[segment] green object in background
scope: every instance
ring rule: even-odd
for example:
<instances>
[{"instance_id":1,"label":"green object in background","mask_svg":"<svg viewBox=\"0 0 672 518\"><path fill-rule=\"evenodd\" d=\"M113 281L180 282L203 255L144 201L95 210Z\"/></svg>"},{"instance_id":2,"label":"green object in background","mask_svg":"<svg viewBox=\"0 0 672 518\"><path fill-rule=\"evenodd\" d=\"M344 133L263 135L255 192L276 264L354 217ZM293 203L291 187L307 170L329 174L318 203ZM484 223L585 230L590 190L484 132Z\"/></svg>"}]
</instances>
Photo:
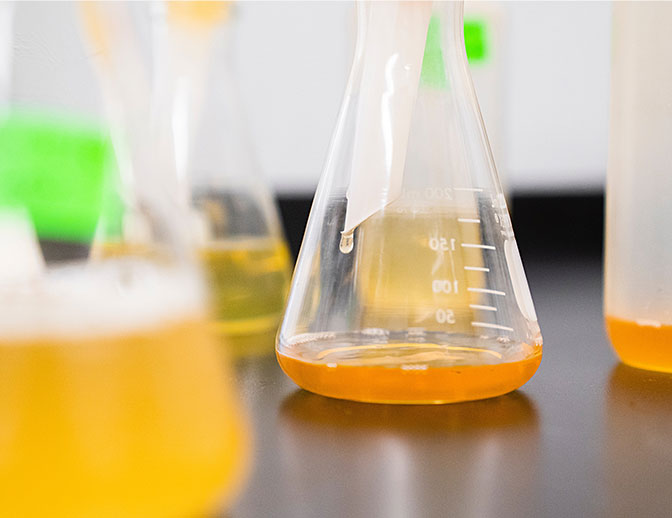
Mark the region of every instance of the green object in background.
<instances>
[{"instance_id":1,"label":"green object in background","mask_svg":"<svg viewBox=\"0 0 672 518\"><path fill-rule=\"evenodd\" d=\"M480 64L487 61L489 53L487 27L485 20L473 19L464 21L464 35L467 57L470 64Z\"/></svg>"},{"instance_id":2,"label":"green object in background","mask_svg":"<svg viewBox=\"0 0 672 518\"><path fill-rule=\"evenodd\" d=\"M441 48L441 39L440 22L438 16L432 16L429 23L426 43L421 73L421 84L439 89L447 87L447 79L444 66L443 54ZM487 61L488 57L487 25L484 20L472 19L464 21L464 35L466 51L470 65L481 64Z\"/></svg>"},{"instance_id":3,"label":"green object in background","mask_svg":"<svg viewBox=\"0 0 672 518\"><path fill-rule=\"evenodd\" d=\"M438 88L445 88L447 84L443 54L441 48L441 43L440 22L438 16L432 16L429 25L421 72L421 84L431 87Z\"/></svg>"},{"instance_id":4,"label":"green object in background","mask_svg":"<svg viewBox=\"0 0 672 518\"><path fill-rule=\"evenodd\" d=\"M98 129L64 118L59 118L33 112L22 113L12 112L7 116L0 117L0 208L23 208L29 211L38 238L79 242L88 242L93 238L103 205L103 193L112 161L111 147L105 134Z\"/></svg>"}]
</instances>

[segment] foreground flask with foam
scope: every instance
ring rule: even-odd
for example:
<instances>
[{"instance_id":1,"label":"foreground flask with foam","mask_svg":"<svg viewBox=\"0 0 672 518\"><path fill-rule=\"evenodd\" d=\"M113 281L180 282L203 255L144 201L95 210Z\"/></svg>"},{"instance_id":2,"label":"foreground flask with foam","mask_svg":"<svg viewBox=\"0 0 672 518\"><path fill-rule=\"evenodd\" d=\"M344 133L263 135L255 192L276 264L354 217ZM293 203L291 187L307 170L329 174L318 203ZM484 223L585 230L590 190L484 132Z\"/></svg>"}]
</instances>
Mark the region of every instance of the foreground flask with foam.
<instances>
[{"instance_id":1,"label":"foreground flask with foam","mask_svg":"<svg viewBox=\"0 0 672 518\"><path fill-rule=\"evenodd\" d=\"M277 340L277 356L285 372L301 387L326 396L373 402L410 403L444 403L492 397L512 391L530 379L541 361L542 339L501 187L496 173L467 66L463 35L462 2L360 2L357 48L347 90L321 182L315 198L291 288L287 309Z\"/></svg>"},{"instance_id":2,"label":"foreground flask with foam","mask_svg":"<svg viewBox=\"0 0 672 518\"><path fill-rule=\"evenodd\" d=\"M59 65L76 62L93 79L84 57L89 53L78 36L78 5L59 3L50 5L18 3L14 48L30 57L50 87L48 95L40 88L10 92L0 106L0 423L0 499L7 517L98 518L204 516L227 503L242 481L248 453L248 434L226 362L208 330L204 289L188 248L178 231L180 222L163 183L157 181L156 156L148 138L137 141L148 129L130 115L127 102L114 102L115 112L126 123L113 131L123 178L114 197L108 196L114 156L101 120L88 120L86 106L78 111L74 91L96 90L96 84L74 84ZM118 56L113 34L128 43L127 33L112 31L107 23L117 23L127 4L99 3L82 4L97 56L106 66L110 97L133 99L134 84L120 97L111 80L136 81L133 75L112 74L116 59L130 65L126 55ZM124 229L113 255L91 253L94 236L117 225ZM25 73L23 59L10 51L11 72ZM59 22L37 31L31 21L47 18ZM121 205L120 211L105 208L111 198ZM129 162L120 161L122 148L128 150Z\"/></svg>"}]
</instances>

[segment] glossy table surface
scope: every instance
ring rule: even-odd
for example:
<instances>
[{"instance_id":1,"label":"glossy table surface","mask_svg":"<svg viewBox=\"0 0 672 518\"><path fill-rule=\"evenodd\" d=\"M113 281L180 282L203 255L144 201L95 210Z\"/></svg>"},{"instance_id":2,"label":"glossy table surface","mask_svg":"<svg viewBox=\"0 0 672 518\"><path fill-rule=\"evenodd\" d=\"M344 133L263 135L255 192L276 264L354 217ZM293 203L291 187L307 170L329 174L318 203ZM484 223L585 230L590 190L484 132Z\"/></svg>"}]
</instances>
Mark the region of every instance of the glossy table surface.
<instances>
[{"instance_id":1,"label":"glossy table surface","mask_svg":"<svg viewBox=\"0 0 672 518\"><path fill-rule=\"evenodd\" d=\"M601 305L601 265L598 261L549 260L525 262L544 338L544 359L535 377L519 391L493 400L444 406L396 406L363 404L328 399L299 390L281 371L272 355L238 360L237 372L241 394L249 409L254 427L255 452L252 472L245 489L228 515L237 518L280 517L484 517L672 516L672 376L633 369L619 365L605 337Z\"/></svg>"}]
</instances>

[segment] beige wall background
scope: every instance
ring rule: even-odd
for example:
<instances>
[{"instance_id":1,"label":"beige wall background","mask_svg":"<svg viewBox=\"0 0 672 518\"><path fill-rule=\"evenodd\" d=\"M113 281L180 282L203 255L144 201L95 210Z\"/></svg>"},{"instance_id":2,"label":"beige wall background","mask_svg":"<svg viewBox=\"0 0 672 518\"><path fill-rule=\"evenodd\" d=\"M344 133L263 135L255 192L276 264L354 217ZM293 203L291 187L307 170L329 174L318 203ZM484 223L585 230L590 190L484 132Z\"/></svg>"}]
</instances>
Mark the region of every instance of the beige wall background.
<instances>
[{"instance_id":1,"label":"beige wall background","mask_svg":"<svg viewBox=\"0 0 672 518\"><path fill-rule=\"evenodd\" d=\"M607 148L611 4L607 2L467 2L467 15L484 17L492 31L493 59L488 69L474 70L474 79L499 167L512 191L602 189L605 173ZM355 23L354 4L348 1L243 1L238 3L234 53L237 78L242 89L243 103L264 174L281 194L311 194L318 180L344 90L354 44ZM16 42L12 89L20 95L49 98L57 87L72 85L67 102L85 111L97 111L100 101L92 84L91 70L76 31L62 29L75 9L70 2L19 2L15 20L16 31L41 31L52 55L69 55L53 68L57 78L45 82L38 73L44 63L32 53L20 51L21 42Z\"/></svg>"}]
</instances>

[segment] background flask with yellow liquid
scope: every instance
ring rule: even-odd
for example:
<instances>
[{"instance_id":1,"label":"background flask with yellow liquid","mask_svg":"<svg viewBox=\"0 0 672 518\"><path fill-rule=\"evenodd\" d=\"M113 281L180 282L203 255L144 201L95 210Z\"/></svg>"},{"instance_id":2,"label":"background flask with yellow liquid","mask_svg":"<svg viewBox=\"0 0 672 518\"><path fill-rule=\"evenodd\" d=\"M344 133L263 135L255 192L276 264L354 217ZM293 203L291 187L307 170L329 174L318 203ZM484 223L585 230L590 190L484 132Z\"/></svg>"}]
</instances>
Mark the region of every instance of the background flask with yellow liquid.
<instances>
[{"instance_id":1,"label":"background flask with yellow liquid","mask_svg":"<svg viewBox=\"0 0 672 518\"><path fill-rule=\"evenodd\" d=\"M291 261L287 245L280 226L277 208L268 187L259 174L240 108L240 97L233 80L229 35L235 16L235 6L228 2L205 2L207 9L202 9L201 2L166 2L167 28L164 49L169 49L172 62L169 83L171 87L170 109L177 115L175 119L175 146L183 151L178 158L178 173L183 202L190 207L192 231L210 290L213 326L235 354L245 355L271 352L273 339L281 317L289 284ZM212 7L220 5L220 12Z\"/></svg>"},{"instance_id":2,"label":"background flask with yellow liquid","mask_svg":"<svg viewBox=\"0 0 672 518\"><path fill-rule=\"evenodd\" d=\"M263 238L244 238L240 240L231 240L212 243L201 249L200 255L208 276L208 280L212 290L211 299L217 322L216 329L226 335L243 335L259 333L277 327L284 305L288 282L289 253L286 244L282 241Z\"/></svg>"},{"instance_id":3,"label":"background flask with yellow liquid","mask_svg":"<svg viewBox=\"0 0 672 518\"><path fill-rule=\"evenodd\" d=\"M317 192L292 283L287 310L277 340L277 357L282 368L301 387L326 396L372 402L399 403L445 403L497 396L520 387L534 374L541 360L542 341L503 194L493 164L467 68L464 45L461 2L359 2L359 38L349 83L325 170Z\"/></svg>"},{"instance_id":4,"label":"background flask with yellow liquid","mask_svg":"<svg viewBox=\"0 0 672 518\"><path fill-rule=\"evenodd\" d=\"M209 287L214 329L224 337L236 354L268 353L268 342L273 340L284 306L289 283L290 269L290 253L279 226L273 200L268 196L263 199L245 192L222 194L210 192L193 197L194 210L205 227L209 227L206 235L199 238L199 255Z\"/></svg>"}]
</instances>

